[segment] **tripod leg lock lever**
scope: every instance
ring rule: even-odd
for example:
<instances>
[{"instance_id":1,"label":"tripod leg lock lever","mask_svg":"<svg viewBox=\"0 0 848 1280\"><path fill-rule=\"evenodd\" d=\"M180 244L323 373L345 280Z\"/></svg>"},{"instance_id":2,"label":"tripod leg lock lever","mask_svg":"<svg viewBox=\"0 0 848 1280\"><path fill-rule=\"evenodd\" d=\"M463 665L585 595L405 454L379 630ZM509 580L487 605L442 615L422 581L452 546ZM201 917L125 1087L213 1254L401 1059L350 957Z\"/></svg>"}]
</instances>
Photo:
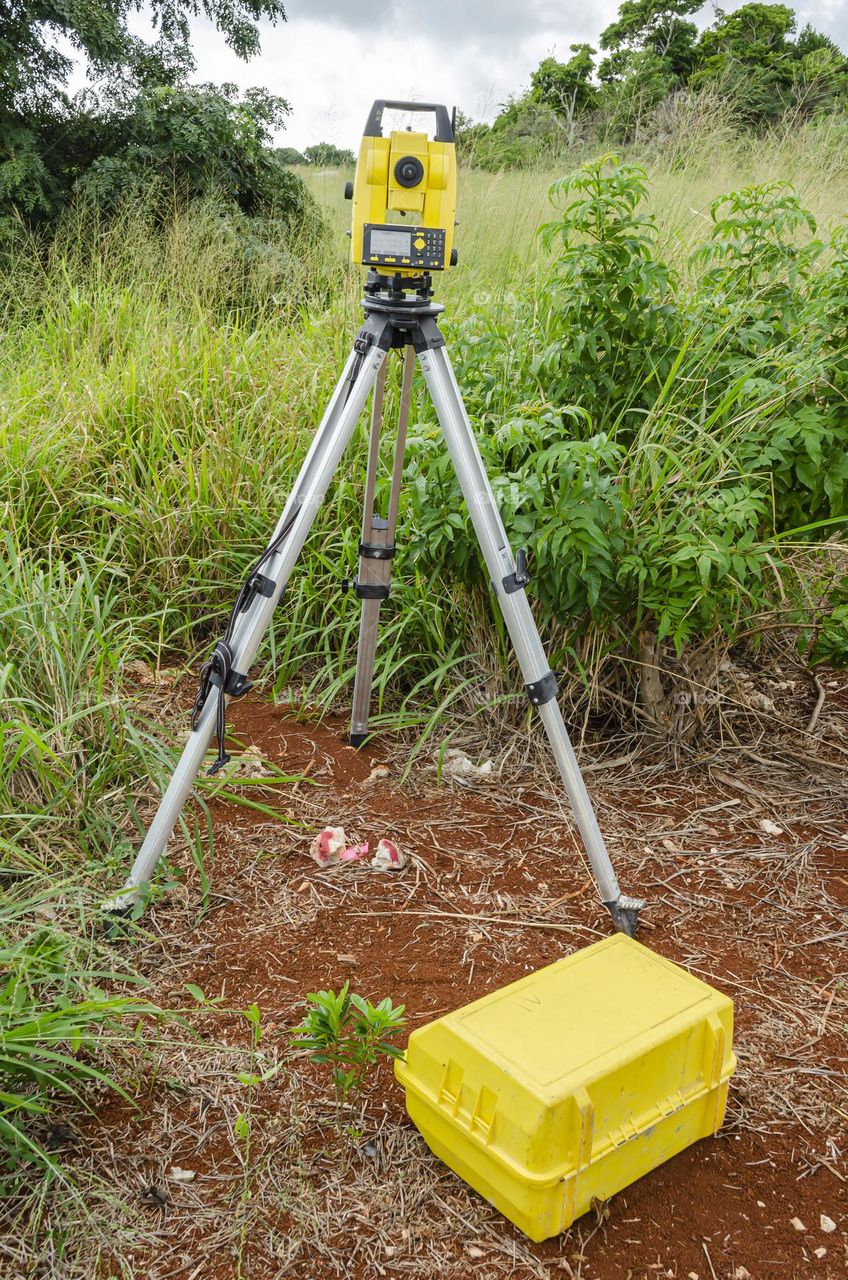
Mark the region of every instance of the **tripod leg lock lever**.
<instances>
[{"instance_id":1,"label":"tripod leg lock lever","mask_svg":"<svg viewBox=\"0 0 848 1280\"><path fill-rule=\"evenodd\" d=\"M550 671L536 681L525 684L525 689L531 703L535 706L540 706L557 697L558 687L556 672Z\"/></svg>"},{"instance_id":2,"label":"tripod leg lock lever","mask_svg":"<svg viewBox=\"0 0 848 1280\"><path fill-rule=\"evenodd\" d=\"M516 554L515 561L516 567L514 573L506 576L502 579L502 586L506 594L511 594L523 589L530 582L530 576L527 567L527 555L525 550L521 549Z\"/></svg>"}]
</instances>

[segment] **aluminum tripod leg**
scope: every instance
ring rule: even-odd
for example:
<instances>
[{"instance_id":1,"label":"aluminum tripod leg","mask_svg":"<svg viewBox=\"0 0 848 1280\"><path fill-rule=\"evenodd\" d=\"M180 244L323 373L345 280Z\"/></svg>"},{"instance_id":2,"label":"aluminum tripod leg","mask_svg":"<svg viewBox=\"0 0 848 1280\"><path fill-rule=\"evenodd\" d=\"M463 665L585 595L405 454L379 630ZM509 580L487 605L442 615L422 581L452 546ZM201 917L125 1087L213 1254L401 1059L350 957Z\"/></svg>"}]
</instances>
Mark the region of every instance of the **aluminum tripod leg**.
<instances>
[{"instance_id":1,"label":"aluminum tripod leg","mask_svg":"<svg viewBox=\"0 0 848 1280\"><path fill-rule=\"evenodd\" d=\"M537 706L563 781L601 897L618 928L632 935L643 901L622 895L555 697L556 687L528 602L467 414L445 348L441 346L420 352L418 357L509 634L524 676L530 700Z\"/></svg>"},{"instance_id":2,"label":"aluminum tripod leg","mask_svg":"<svg viewBox=\"0 0 848 1280\"><path fill-rule=\"evenodd\" d=\"M370 336L363 345L361 334L348 360L311 445L271 541L289 524L288 535L263 567L262 582L235 624L230 644L233 656L232 671L246 676L328 487L387 354ZM196 727L190 733L181 756L120 895L105 906L107 910L126 911L139 899L154 873L200 769L214 731L219 699L228 696L218 687L211 688Z\"/></svg>"},{"instance_id":3,"label":"aluminum tripod leg","mask_svg":"<svg viewBox=\"0 0 848 1280\"><path fill-rule=\"evenodd\" d=\"M368 725L379 619L382 600L388 597L408 422L414 359L412 347L405 347L394 461L387 515L384 519L374 513L384 384L387 365L384 365L374 393L368 466L364 503L358 574L354 588L362 603L350 736L351 746L361 746L368 736Z\"/></svg>"}]
</instances>

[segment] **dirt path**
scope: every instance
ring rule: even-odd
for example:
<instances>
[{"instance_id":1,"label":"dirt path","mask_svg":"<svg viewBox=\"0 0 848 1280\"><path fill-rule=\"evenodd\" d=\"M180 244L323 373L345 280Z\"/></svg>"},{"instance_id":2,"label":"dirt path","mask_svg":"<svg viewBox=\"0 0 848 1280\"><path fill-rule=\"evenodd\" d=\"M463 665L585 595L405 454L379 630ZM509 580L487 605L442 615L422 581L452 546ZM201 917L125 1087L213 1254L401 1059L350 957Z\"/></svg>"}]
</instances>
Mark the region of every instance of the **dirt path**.
<instances>
[{"instance_id":1,"label":"dirt path","mask_svg":"<svg viewBox=\"0 0 848 1280\"><path fill-rule=\"evenodd\" d=\"M848 850L844 772L789 757L748 761L743 776L727 757L684 771L622 768L592 775L592 786L623 887L649 898L641 940L730 993L736 1003L738 1068L722 1133L693 1147L545 1245L532 1245L433 1158L404 1115L402 1097L387 1068L379 1071L354 1137L337 1135L324 1081L300 1059L252 1091L239 1083L236 1072L273 1067L305 992L349 981L361 993L407 1003L410 1028L544 965L609 932L568 823L542 776L493 781L468 789L436 785L435 774L416 771L413 788L399 789L385 742L355 753L343 741L341 724L306 725L265 704L246 702L234 717L239 737L302 783L276 790L276 802L301 825L287 826L251 808L214 801L215 851L210 911L199 921L196 872L149 914L155 936L145 961L161 1003L184 1003L186 982L222 1001L222 1011L197 1020L204 1031L241 1048L230 1060L219 1051L167 1050L158 1085L138 1113L112 1104L89 1138L154 1247L138 1246L138 1275L207 1280L394 1276L687 1277L761 1280L844 1276L848 1265L848 1033ZM342 823L354 839L395 838L413 858L404 872L386 875L353 866L322 871L307 856L308 837L323 823ZM261 1009L260 1058L245 1052L252 1024L237 1012L254 1003ZM835 1232L821 1230L822 1213L836 1222ZM171 1167L187 1170L190 1180L176 1182ZM389 777L370 777L381 761Z\"/></svg>"}]
</instances>

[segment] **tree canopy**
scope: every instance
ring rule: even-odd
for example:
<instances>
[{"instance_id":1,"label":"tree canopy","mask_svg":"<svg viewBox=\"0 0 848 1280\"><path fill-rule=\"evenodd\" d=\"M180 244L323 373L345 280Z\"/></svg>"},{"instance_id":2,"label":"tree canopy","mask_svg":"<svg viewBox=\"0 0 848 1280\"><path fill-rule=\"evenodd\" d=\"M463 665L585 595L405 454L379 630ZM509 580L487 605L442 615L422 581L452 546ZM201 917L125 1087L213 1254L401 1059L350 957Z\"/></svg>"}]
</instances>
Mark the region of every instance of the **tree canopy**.
<instances>
[{"instance_id":1,"label":"tree canopy","mask_svg":"<svg viewBox=\"0 0 848 1280\"><path fill-rule=\"evenodd\" d=\"M532 162L546 152L555 153L565 136L569 142L583 135L617 143L639 140L662 105L706 89L731 104L736 122L753 129L766 128L790 109L802 120L823 112L848 108L848 62L836 42L807 24L796 37L796 15L788 5L752 2L728 13L716 7L714 22L701 32L691 19L702 7L701 0L622 0L616 19L601 32L598 41L602 56L596 66L596 50L587 43L570 45L571 58L560 60L552 53L535 68L526 93L512 95L490 128L462 117L459 138L461 149L489 167Z\"/></svg>"},{"instance_id":2,"label":"tree canopy","mask_svg":"<svg viewBox=\"0 0 848 1280\"><path fill-rule=\"evenodd\" d=\"M293 198L292 178L267 150L271 129L281 123L289 108L282 98L252 90L241 101L232 86L189 88L185 82L194 65L188 20L201 12L214 23L240 58L250 58L259 50L258 20L284 21L283 0L147 0L144 7L157 35L151 44L133 33L128 20L142 8L141 0L11 0L0 7L0 220L41 225L56 217L74 191L87 190L112 203L120 191L167 171L175 189L191 197L215 188L233 195L240 207L255 208L266 201L282 204ZM92 87L72 98L67 88L75 57L85 62ZM70 43L74 55L63 52L56 39Z\"/></svg>"}]
</instances>

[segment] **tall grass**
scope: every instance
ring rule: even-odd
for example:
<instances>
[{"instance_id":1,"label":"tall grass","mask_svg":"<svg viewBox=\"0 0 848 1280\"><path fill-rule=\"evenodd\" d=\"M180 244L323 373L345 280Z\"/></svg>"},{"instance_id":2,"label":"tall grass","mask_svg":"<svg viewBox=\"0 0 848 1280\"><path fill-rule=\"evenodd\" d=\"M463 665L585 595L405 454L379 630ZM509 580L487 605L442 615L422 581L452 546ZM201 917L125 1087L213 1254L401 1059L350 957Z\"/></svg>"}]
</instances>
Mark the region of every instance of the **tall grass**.
<instances>
[{"instance_id":1,"label":"tall grass","mask_svg":"<svg viewBox=\"0 0 848 1280\"><path fill-rule=\"evenodd\" d=\"M39 565L76 563L109 587L110 606L135 654L156 662L165 653L194 659L225 610L239 577L274 522L359 321L359 280L345 264L343 174L310 177L317 195L327 199L336 237L284 264L259 260L247 266L211 208L175 220L164 232L152 231L143 210L127 210L118 224L90 225L80 211L44 257L19 258L1 288L4 340L0 361L0 495L13 542L9 555ZM461 176L458 234L462 266L439 281L445 319L478 422L491 434L498 413L523 418L523 403L555 394L540 381L537 360L554 261L535 232L551 214L547 191L552 174L524 172L489 175L471 171ZM649 200L657 223L656 256L688 282L692 250L710 233L709 197L741 183L790 175L824 228L841 212L848 187L827 125L756 147L715 133L654 161ZM355 561L365 430L364 423L319 521L267 649L279 688L308 688L310 697L329 700L350 685L358 609L338 588ZM397 584L386 620L398 648L385 647L378 688L389 691L388 672L407 692L423 680L447 689L449 663L469 648L486 668L479 642L505 649L475 588L469 610L455 608L469 586L427 551L413 486L421 461L412 455L401 539L410 555L398 562ZM700 385L696 360L710 360L702 344L671 396L680 414L679 387ZM608 430L631 391L623 386L592 426ZM429 433L430 413L417 389L412 415ZM640 466L644 445L634 443L629 454ZM574 335L562 331L554 341L568 346ZM711 170L696 161L708 150ZM697 413L697 392L685 412Z\"/></svg>"}]
</instances>

